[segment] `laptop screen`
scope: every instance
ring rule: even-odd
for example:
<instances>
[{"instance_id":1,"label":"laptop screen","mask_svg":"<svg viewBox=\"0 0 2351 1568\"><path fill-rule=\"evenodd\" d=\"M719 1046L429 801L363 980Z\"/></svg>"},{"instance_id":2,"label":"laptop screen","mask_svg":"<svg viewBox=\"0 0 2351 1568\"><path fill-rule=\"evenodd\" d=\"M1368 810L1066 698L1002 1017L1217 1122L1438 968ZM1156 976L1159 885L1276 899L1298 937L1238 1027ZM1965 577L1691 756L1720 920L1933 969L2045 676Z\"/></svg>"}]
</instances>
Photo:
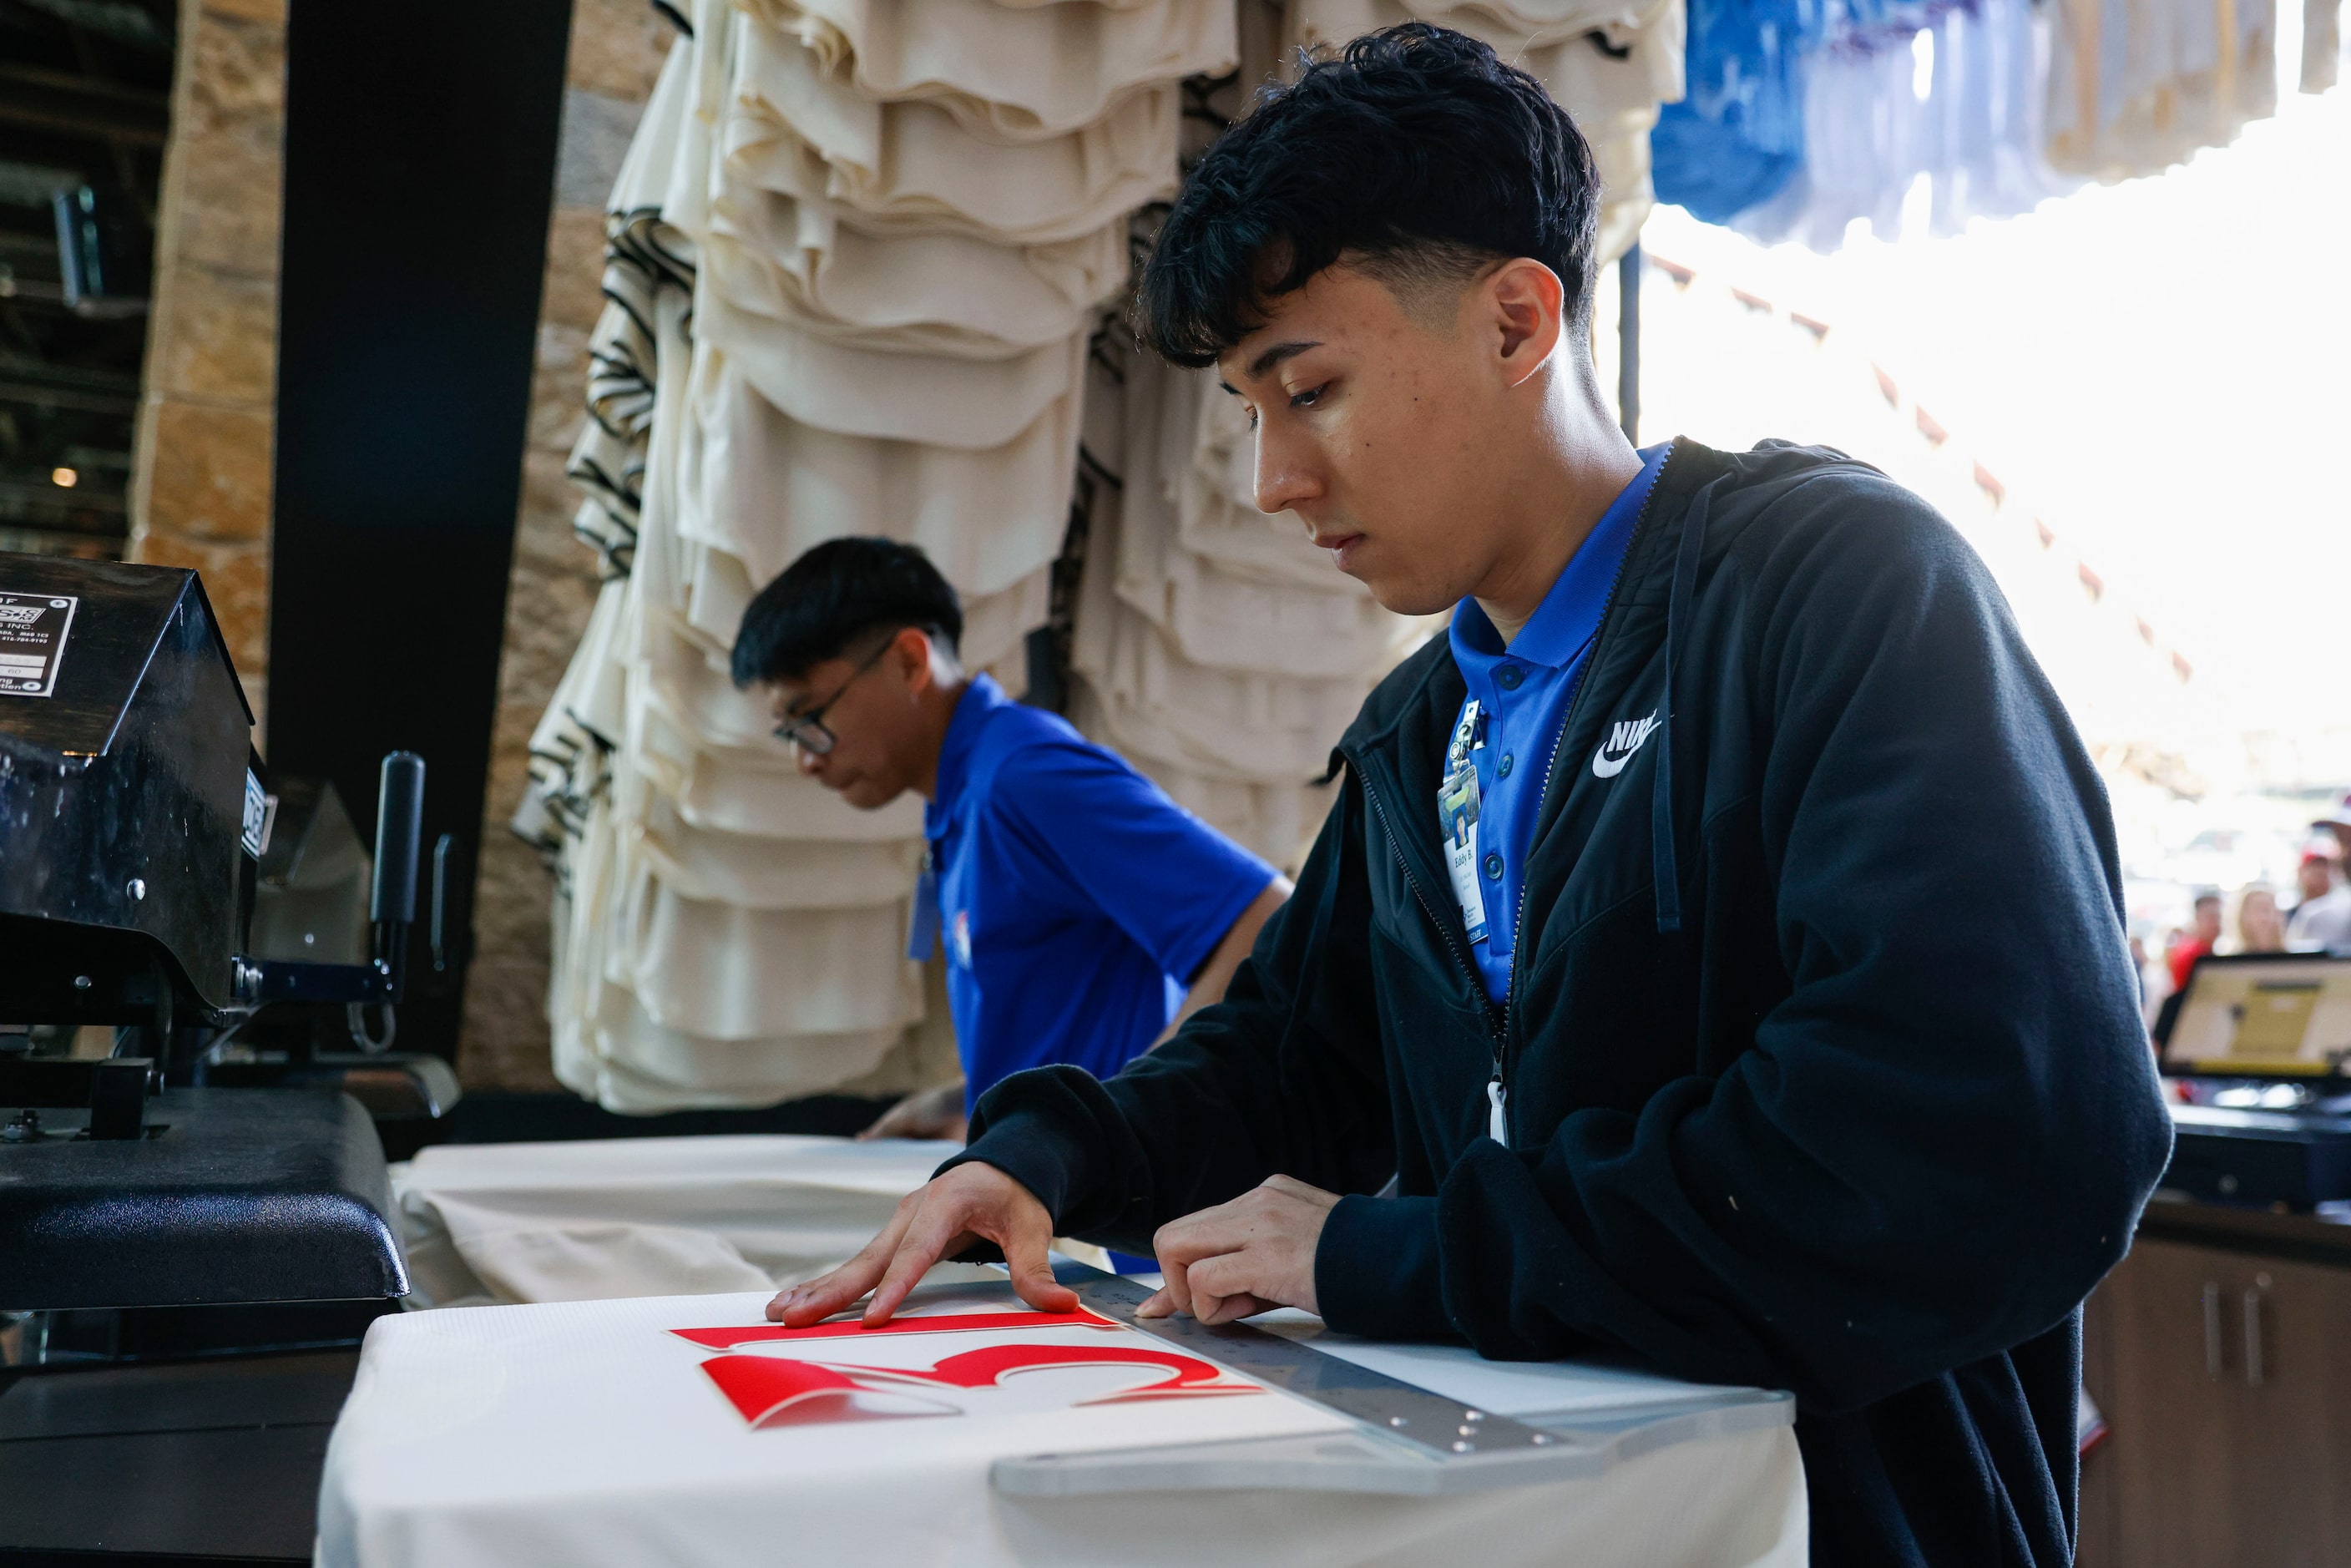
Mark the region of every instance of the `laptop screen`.
<instances>
[{"instance_id":1,"label":"laptop screen","mask_svg":"<svg viewBox=\"0 0 2351 1568\"><path fill-rule=\"evenodd\" d=\"M2233 1076L2333 1076L2344 1074L2351 1059L2351 957L2263 955L2204 958L2195 967L2163 1051L2164 1069L2170 1072Z\"/></svg>"}]
</instances>

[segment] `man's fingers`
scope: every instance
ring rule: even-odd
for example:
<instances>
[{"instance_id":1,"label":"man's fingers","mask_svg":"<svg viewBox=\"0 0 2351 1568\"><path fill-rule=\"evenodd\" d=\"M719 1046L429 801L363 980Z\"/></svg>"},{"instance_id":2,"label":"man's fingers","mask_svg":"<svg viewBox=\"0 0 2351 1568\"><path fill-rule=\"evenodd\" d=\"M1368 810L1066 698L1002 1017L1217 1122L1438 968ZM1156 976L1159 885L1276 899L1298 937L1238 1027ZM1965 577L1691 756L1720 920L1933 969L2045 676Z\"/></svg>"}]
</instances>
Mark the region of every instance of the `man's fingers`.
<instances>
[{"instance_id":1,"label":"man's fingers","mask_svg":"<svg viewBox=\"0 0 2351 1568\"><path fill-rule=\"evenodd\" d=\"M1275 1304L1248 1292L1240 1292L1233 1295L1218 1298L1214 1307L1199 1314L1199 1321L1204 1324L1212 1326L1238 1321L1272 1309Z\"/></svg>"},{"instance_id":2,"label":"man's fingers","mask_svg":"<svg viewBox=\"0 0 2351 1568\"><path fill-rule=\"evenodd\" d=\"M880 1275L881 1265L860 1257L829 1273L779 1293L768 1305L767 1317L792 1327L803 1327L833 1314L862 1296Z\"/></svg>"},{"instance_id":3,"label":"man's fingers","mask_svg":"<svg viewBox=\"0 0 2351 1568\"><path fill-rule=\"evenodd\" d=\"M905 1297L941 1257L965 1244L969 1232L940 1233L944 1227L938 1222L926 1222L919 1218L907 1230L862 1317L866 1327L877 1327L888 1322Z\"/></svg>"},{"instance_id":4,"label":"man's fingers","mask_svg":"<svg viewBox=\"0 0 2351 1568\"><path fill-rule=\"evenodd\" d=\"M840 1312L866 1293L880 1280L915 1210L915 1194L900 1202L889 1224L847 1263L826 1274L779 1293L768 1306L767 1317L792 1327L803 1327Z\"/></svg>"},{"instance_id":5,"label":"man's fingers","mask_svg":"<svg viewBox=\"0 0 2351 1568\"><path fill-rule=\"evenodd\" d=\"M1245 1250L1226 1253L1196 1261L1188 1268L1195 1315L1204 1325L1228 1322L1268 1310L1270 1302L1257 1292L1263 1260Z\"/></svg>"},{"instance_id":6,"label":"man's fingers","mask_svg":"<svg viewBox=\"0 0 2351 1568\"><path fill-rule=\"evenodd\" d=\"M1052 1274L1046 1239L1027 1232L1026 1228L1007 1227L1008 1235L997 1239L1003 1250L1017 1296L1032 1307L1043 1312L1064 1312L1074 1311L1078 1304L1077 1293L1056 1280Z\"/></svg>"},{"instance_id":7,"label":"man's fingers","mask_svg":"<svg viewBox=\"0 0 2351 1568\"><path fill-rule=\"evenodd\" d=\"M769 1305L768 1316L793 1327L804 1327L845 1309L870 1291L881 1278L920 1205L921 1190L900 1199L889 1222L848 1263L826 1274L779 1294Z\"/></svg>"},{"instance_id":8,"label":"man's fingers","mask_svg":"<svg viewBox=\"0 0 2351 1568\"><path fill-rule=\"evenodd\" d=\"M1163 1288L1154 1293L1136 1308L1135 1314L1138 1318L1158 1319L1174 1315L1176 1310L1167 1291Z\"/></svg>"},{"instance_id":9,"label":"man's fingers","mask_svg":"<svg viewBox=\"0 0 2351 1568\"><path fill-rule=\"evenodd\" d=\"M1161 1293L1165 1297L1169 1313L1189 1313L1194 1310L1186 1264L1181 1259L1162 1251L1159 1256L1164 1282Z\"/></svg>"}]
</instances>

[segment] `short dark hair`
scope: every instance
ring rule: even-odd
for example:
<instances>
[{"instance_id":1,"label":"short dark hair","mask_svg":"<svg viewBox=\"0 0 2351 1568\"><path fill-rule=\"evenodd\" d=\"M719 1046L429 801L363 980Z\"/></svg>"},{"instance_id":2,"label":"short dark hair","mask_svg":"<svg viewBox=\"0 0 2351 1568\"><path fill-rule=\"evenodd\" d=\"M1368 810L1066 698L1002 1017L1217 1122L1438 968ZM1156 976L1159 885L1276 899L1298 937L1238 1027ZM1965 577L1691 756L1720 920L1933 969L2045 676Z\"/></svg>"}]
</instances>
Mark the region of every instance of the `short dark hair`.
<instances>
[{"instance_id":1,"label":"short dark hair","mask_svg":"<svg viewBox=\"0 0 2351 1568\"><path fill-rule=\"evenodd\" d=\"M1211 147L1185 179L1143 275L1138 303L1139 328L1149 347L1176 364L1205 367L1261 323L1263 300L1293 290L1344 256L1389 286L1448 278L1465 282L1493 262L1524 256L1543 263L1562 278L1572 331L1588 331L1600 183L1588 142L1534 77L1500 60L1487 44L1426 23L1406 23L1356 38L1334 57L1310 62L1294 84L1262 89L1251 110Z\"/></svg>"},{"instance_id":2,"label":"short dark hair","mask_svg":"<svg viewBox=\"0 0 2351 1568\"><path fill-rule=\"evenodd\" d=\"M918 627L956 653L963 629L963 613L953 588L919 548L883 538L849 537L827 540L809 549L758 593L746 609L732 649L731 674L737 686L796 677L819 663L841 655L870 634Z\"/></svg>"}]
</instances>

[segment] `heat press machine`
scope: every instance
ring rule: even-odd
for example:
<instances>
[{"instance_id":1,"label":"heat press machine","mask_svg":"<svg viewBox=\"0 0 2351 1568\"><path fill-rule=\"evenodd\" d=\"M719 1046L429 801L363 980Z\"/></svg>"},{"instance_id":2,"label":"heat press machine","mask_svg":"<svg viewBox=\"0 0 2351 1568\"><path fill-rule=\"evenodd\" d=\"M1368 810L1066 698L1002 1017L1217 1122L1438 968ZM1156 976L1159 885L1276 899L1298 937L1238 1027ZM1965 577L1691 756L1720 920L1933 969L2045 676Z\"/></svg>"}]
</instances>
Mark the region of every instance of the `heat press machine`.
<instances>
[{"instance_id":1,"label":"heat press machine","mask_svg":"<svg viewBox=\"0 0 2351 1568\"><path fill-rule=\"evenodd\" d=\"M340 908L359 885L357 844L331 844L310 883L266 858L286 810L250 741L253 719L203 587L191 570L0 553L0 1549L189 1551L209 1555L279 1555L247 1527L278 1511L286 1544L306 1519L319 1456L284 1444L304 1410L322 1442L350 1370L305 1363L277 1380L220 1375L218 1360L355 1338L334 1322L378 1315L409 1290L381 1141L352 1086L389 1104L444 1103L456 1094L445 1062L365 1051L255 1050L245 1038L271 1027L301 1036L306 1017L348 1018L364 1043L382 1043L408 978L425 766L406 752L386 758L366 922ZM209 1475L221 1483L212 1534L181 1493ZM152 1485L104 1487L110 1465L172 1474L161 1504ZM195 1526L192 1542L137 1523L147 1503ZM240 1450L235 1433L278 1435ZM79 1443L70 1465L49 1437ZM209 1432L193 1447L154 1440ZM215 1364L191 1381L191 1357ZM316 798L296 802L319 825Z\"/></svg>"},{"instance_id":2,"label":"heat press machine","mask_svg":"<svg viewBox=\"0 0 2351 1568\"><path fill-rule=\"evenodd\" d=\"M2308 1213L2351 1201L2351 956L2319 954L2246 954L2199 958L2173 1007L2168 1006L2156 1031L2161 1063L2173 1092L2168 1103L2175 1127L2175 1154L2163 1186L2202 1201Z\"/></svg>"}]
</instances>

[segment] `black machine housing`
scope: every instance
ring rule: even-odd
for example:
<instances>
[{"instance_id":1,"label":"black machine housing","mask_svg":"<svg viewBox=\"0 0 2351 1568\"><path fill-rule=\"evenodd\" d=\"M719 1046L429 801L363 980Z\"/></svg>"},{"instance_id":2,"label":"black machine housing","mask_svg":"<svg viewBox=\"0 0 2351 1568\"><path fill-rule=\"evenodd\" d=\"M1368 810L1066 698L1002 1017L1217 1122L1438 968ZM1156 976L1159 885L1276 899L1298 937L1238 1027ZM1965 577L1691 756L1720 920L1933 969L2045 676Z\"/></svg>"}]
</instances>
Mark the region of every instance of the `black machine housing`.
<instances>
[{"instance_id":1,"label":"black machine housing","mask_svg":"<svg viewBox=\"0 0 2351 1568\"><path fill-rule=\"evenodd\" d=\"M265 1009L312 1008L359 1018L371 1007L388 1022L405 981L409 926L414 918L423 763L405 752L386 758L365 952L257 957L249 940L277 802L250 739L253 719L203 587L192 571L152 566L0 554L0 1312L392 1298L407 1291L382 1149L362 1107L342 1092L335 1062L311 1057L226 1088L204 1071ZM438 1060L408 1074L454 1101L455 1079Z\"/></svg>"}]
</instances>

